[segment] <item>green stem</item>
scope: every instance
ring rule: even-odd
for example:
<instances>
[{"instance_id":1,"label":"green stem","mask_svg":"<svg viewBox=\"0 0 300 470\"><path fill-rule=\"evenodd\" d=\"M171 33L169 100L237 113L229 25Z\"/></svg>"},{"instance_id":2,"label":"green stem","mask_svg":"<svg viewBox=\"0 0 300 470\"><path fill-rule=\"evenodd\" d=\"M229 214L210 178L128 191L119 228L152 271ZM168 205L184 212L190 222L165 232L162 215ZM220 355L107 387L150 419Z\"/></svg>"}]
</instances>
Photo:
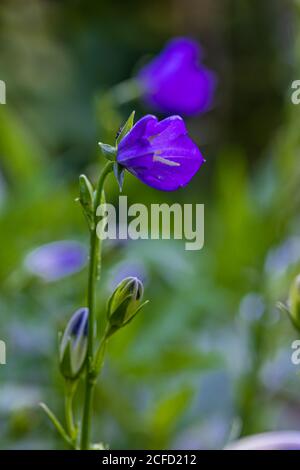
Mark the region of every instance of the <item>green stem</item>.
<instances>
[{"instance_id":1,"label":"green stem","mask_svg":"<svg viewBox=\"0 0 300 470\"><path fill-rule=\"evenodd\" d=\"M108 339L105 334L97 350L95 355L95 359L94 364L97 375L100 374L101 370L103 365L105 352Z\"/></svg>"},{"instance_id":2,"label":"green stem","mask_svg":"<svg viewBox=\"0 0 300 470\"><path fill-rule=\"evenodd\" d=\"M106 95L107 96L111 97L112 100L119 105L123 105L140 97L143 93L143 89L141 85L137 80L133 79L129 79L122 82L116 85L109 90Z\"/></svg>"},{"instance_id":3,"label":"green stem","mask_svg":"<svg viewBox=\"0 0 300 470\"><path fill-rule=\"evenodd\" d=\"M95 222L90 234L90 255L89 264L88 287L88 292L87 296L88 300L89 315L88 330L88 345L86 373L85 395L83 413L81 435L81 449L85 450L90 448L90 435L93 393L96 380L94 368L94 346L96 317L95 313L96 295L96 282L100 275L100 268L98 272L98 262L101 266L101 245L96 232L97 227L96 220L96 212L100 203L106 177L113 170L113 162L108 162L101 173L98 183L94 201L94 220Z\"/></svg>"},{"instance_id":4,"label":"green stem","mask_svg":"<svg viewBox=\"0 0 300 470\"><path fill-rule=\"evenodd\" d=\"M76 428L74 424L73 413L73 400L74 394L76 390L77 384L77 382L66 382L65 403L65 411L66 427L72 441L75 441L77 432Z\"/></svg>"},{"instance_id":5,"label":"green stem","mask_svg":"<svg viewBox=\"0 0 300 470\"><path fill-rule=\"evenodd\" d=\"M259 428L259 417L257 420L257 397L261 396L262 390L261 391L260 373L264 360L266 352L266 340L269 329L268 328L268 319L269 311L267 310L262 318L261 318L250 327L251 351L250 349L251 359L251 364L250 369L244 380L242 395L241 411L240 416L242 425L240 437L258 432Z\"/></svg>"}]
</instances>

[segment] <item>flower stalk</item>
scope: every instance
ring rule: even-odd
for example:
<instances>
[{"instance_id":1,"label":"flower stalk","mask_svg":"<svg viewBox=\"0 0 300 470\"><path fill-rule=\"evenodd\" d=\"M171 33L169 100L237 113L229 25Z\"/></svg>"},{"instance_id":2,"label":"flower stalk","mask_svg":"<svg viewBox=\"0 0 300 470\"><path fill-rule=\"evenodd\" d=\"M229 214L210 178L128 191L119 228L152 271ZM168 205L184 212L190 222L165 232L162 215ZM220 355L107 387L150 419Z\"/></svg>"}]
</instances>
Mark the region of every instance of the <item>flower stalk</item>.
<instances>
[{"instance_id":1,"label":"flower stalk","mask_svg":"<svg viewBox=\"0 0 300 470\"><path fill-rule=\"evenodd\" d=\"M91 417L93 393L97 375L96 377L94 366L94 348L96 317L96 283L100 276L101 262L101 242L96 233L96 214L97 208L100 203L105 181L108 174L112 172L113 168L113 163L108 161L101 174L98 183L94 201L94 223L90 231L90 254L89 265L88 288L88 294L87 294L89 313L88 336L87 358L86 367L86 376L85 393L81 434L81 449L89 449L91 424Z\"/></svg>"},{"instance_id":2,"label":"flower stalk","mask_svg":"<svg viewBox=\"0 0 300 470\"><path fill-rule=\"evenodd\" d=\"M77 388L78 382L79 381L66 381L65 402L65 415L67 431L74 445L76 445L77 432L78 432L77 428L74 423L73 410L73 399Z\"/></svg>"}]
</instances>

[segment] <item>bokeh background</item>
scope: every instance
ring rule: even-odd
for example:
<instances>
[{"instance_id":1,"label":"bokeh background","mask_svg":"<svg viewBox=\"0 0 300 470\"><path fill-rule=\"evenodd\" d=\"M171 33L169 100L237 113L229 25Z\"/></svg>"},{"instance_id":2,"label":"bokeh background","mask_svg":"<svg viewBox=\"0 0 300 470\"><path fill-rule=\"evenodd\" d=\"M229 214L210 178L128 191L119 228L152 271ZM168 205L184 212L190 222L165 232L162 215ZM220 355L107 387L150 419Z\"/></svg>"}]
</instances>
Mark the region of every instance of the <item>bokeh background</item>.
<instances>
[{"instance_id":1,"label":"bokeh background","mask_svg":"<svg viewBox=\"0 0 300 470\"><path fill-rule=\"evenodd\" d=\"M136 320L111 340L104 370L95 395L94 438L106 442L113 448L221 448L232 438L257 432L282 429L300 429L300 368L291 364L291 343L297 336L288 319L276 309L276 300L286 301L291 280L300 269L299 124L300 108L291 104L291 82L300 78L300 2L289 0L184 0L114 0L63 0L2 0L0 4L0 78L7 84L7 104L0 106L0 337L7 344L7 365L0 365L0 448L60 448L62 444L37 404L45 400L58 415L63 415L63 384L57 366L58 331L62 329L73 311L85 304L86 270L55 282L46 282L26 272L24 260L28 252L44 243L68 239L88 243L86 226L80 208L76 203L78 175L85 171L94 181L103 162L97 143L100 139L112 142L116 129L135 107L138 118L150 111L139 101L115 108L106 96L111 87L133 75L139 66L161 50L166 41L175 36L189 36L198 39L205 51L204 62L218 76L218 86L213 109L205 115L187 120L187 127L208 161L186 190L166 194L153 190L127 174L124 189L131 202L205 203L205 248L198 253L185 251L182 243L169 241L106 243L104 255L104 274L99 287L99 315L115 279L123 272L143 275L150 304ZM118 190L112 178L109 182L111 201L117 201Z\"/></svg>"}]
</instances>

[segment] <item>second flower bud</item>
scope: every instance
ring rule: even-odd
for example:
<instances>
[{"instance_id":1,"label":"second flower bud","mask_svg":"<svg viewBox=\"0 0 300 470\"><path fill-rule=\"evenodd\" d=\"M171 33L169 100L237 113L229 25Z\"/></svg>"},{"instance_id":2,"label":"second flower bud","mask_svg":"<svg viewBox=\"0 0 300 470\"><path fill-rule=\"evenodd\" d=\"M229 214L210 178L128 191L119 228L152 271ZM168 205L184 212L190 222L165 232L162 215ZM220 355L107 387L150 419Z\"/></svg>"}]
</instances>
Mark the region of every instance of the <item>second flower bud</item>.
<instances>
[{"instance_id":1,"label":"second flower bud","mask_svg":"<svg viewBox=\"0 0 300 470\"><path fill-rule=\"evenodd\" d=\"M107 336L111 336L116 331L126 325L136 316L139 311L148 301L142 302L143 298L144 290L142 282L137 277L127 277L119 283L108 302L107 311L107 317L109 326Z\"/></svg>"},{"instance_id":2,"label":"second flower bud","mask_svg":"<svg viewBox=\"0 0 300 470\"><path fill-rule=\"evenodd\" d=\"M62 337L59 350L60 369L63 376L69 380L76 380L79 376L83 369L87 353L88 331L88 320L89 310L86 308L81 308L75 312L69 321Z\"/></svg>"}]
</instances>

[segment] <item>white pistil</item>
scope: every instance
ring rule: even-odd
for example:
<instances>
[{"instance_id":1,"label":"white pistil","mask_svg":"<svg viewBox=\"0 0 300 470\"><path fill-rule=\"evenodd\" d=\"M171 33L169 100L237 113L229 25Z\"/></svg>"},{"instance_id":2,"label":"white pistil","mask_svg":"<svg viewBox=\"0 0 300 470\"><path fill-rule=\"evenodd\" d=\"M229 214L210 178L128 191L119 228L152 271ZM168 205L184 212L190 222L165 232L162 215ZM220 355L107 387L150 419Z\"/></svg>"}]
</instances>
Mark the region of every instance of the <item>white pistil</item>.
<instances>
[{"instance_id":1,"label":"white pistil","mask_svg":"<svg viewBox=\"0 0 300 470\"><path fill-rule=\"evenodd\" d=\"M171 160L166 159L163 157L156 154L158 153L155 153L153 157L153 161L155 162L156 161L164 164L170 166L180 166L180 163L175 162Z\"/></svg>"}]
</instances>

